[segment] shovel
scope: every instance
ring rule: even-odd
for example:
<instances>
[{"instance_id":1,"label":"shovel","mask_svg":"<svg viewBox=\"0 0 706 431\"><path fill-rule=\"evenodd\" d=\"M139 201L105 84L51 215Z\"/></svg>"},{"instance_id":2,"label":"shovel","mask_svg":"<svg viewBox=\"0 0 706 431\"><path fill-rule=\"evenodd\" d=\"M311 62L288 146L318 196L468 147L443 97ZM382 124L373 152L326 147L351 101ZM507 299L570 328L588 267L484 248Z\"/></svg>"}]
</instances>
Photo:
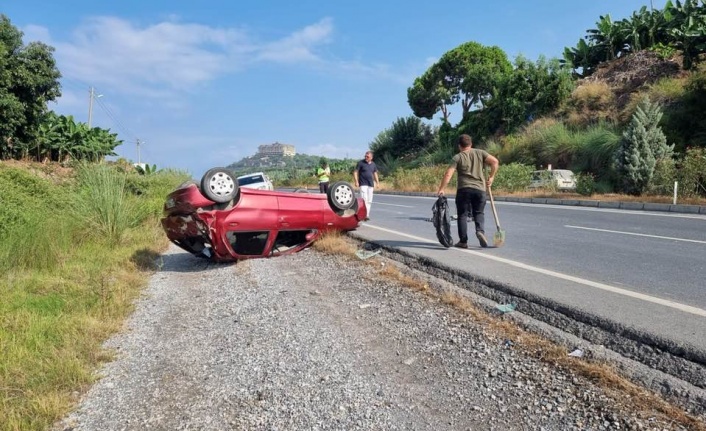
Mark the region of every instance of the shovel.
<instances>
[{"instance_id":1,"label":"shovel","mask_svg":"<svg viewBox=\"0 0 706 431\"><path fill-rule=\"evenodd\" d=\"M495 247L500 247L504 244L505 240L505 231L501 229L501 228L497 214L491 189L492 188L488 187L488 194L490 199L491 207L493 214L497 230L496 231L493 237L493 242Z\"/></svg>"}]
</instances>

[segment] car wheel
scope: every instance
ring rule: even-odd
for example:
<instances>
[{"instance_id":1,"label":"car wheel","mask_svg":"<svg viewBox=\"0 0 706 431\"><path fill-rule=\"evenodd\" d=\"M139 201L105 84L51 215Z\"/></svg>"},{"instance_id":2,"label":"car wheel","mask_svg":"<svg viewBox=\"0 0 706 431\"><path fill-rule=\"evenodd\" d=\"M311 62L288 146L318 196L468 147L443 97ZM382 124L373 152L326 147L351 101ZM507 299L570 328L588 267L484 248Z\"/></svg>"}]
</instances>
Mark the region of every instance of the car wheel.
<instances>
[{"instance_id":1,"label":"car wheel","mask_svg":"<svg viewBox=\"0 0 706 431\"><path fill-rule=\"evenodd\" d=\"M204 175L201 181L201 191L207 198L217 203L224 203L232 201L236 196L238 192L238 187L236 179L230 171L225 168L218 168L209 169Z\"/></svg>"},{"instance_id":2,"label":"car wheel","mask_svg":"<svg viewBox=\"0 0 706 431\"><path fill-rule=\"evenodd\" d=\"M352 208L356 201L355 193L350 183L343 181L338 181L328 188L328 200L334 211L339 210L346 210Z\"/></svg>"}]
</instances>

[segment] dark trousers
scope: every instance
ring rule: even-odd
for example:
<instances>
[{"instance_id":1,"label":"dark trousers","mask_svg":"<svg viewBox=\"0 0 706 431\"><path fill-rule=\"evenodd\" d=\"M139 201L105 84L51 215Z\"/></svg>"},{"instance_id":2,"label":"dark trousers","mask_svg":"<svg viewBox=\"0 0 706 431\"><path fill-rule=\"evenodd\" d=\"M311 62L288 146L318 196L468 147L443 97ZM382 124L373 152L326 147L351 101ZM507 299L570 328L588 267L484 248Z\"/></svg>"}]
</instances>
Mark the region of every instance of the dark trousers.
<instances>
[{"instance_id":1,"label":"dark trousers","mask_svg":"<svg viewBox=\"0 0 706 431\"><path fill-rule=\"evenodd\" d=\"M472 216L474 220L476 232L480 232L484 233L484 210L486 202L485 192L481 190L472 188L458 189L455 200L458 217L458 232L460 242L468 242L468 234L467 229L468 217Z\"/></svg>"},{"instance_id":2,"label":"dark trousers","mask_svg":"<svg viewBox=\"0 0 706 431\"><path fill-rule=\"evenodd\" d=\"M319 186L320 193L326 193L328 192L329 182L321 182L320 181Z\"/></svg>"}]
</instances>

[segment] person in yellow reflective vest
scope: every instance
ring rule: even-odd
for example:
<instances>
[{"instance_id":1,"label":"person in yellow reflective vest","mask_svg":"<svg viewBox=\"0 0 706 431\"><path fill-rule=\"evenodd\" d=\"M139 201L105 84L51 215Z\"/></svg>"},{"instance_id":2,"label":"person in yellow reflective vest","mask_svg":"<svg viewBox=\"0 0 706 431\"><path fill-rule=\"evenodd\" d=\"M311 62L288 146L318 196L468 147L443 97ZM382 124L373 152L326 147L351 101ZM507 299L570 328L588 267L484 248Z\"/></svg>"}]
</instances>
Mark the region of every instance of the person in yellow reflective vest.
<instances>
[{"instance_id":1,"label":"person in yellow reflective vest","mask_svg":"<svg viewBox=\"0 0 706 431\"><path fill-rule=\"evenodd\" d=\"M331 172L330 174L330 169L328 164L324 159L320 164L319 168L317 170L317 175L320 193L327 193L329 185L330 178Z\"/></svg>"}]
</instances>

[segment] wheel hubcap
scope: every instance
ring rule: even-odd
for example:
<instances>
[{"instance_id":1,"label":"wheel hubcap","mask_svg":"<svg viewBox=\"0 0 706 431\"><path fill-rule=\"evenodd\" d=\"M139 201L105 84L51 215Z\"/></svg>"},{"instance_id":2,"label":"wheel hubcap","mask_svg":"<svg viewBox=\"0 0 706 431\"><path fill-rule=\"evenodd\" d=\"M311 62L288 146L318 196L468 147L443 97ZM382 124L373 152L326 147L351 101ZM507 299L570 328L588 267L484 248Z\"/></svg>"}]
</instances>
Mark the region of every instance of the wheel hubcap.
<instances>
[{"instance_id":1,"label":"wheel hubcap","mask_svg":"<svg viewBox=\"0 0 706 431\"><path fill-rule=\"evenodd\" d=\"M211 191L217 195L221 196L226 195L230 193L234 190L235 184L233 179L229 175L222 173L218 173L211 178L209 184Z\"/></svg>"},{"instance_id":2,"label":"wheel hubcap","mask_svg":"<svg viewBox=\"0 0 706 431\"><path fill-rule=\"evenodd\" d=\"M351 189L342 185L335 190L334 196L337 202L341 205L347 205L351 203L353 199L353 194Z\"/></svg>"}]
</instances>

